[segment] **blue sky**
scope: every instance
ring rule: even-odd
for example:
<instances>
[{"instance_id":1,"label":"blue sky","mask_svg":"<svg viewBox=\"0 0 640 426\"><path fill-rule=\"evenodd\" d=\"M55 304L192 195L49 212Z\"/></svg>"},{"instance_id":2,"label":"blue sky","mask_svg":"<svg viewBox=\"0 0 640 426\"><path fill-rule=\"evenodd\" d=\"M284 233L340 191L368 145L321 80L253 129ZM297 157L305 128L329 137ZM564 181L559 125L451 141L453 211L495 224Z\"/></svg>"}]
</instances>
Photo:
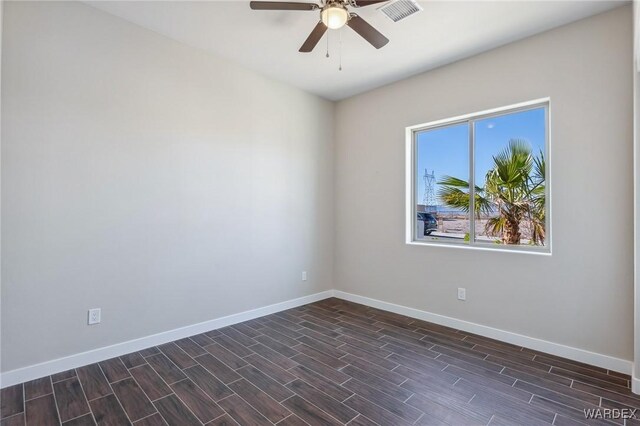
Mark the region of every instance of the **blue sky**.
<instances>
[{"instance_id":1,"label":"blue sky","mask_svg":"<svg viewBox=\"0 0 640 426\"><path fill-rule=\"evenodd\" d=\"M475 177L477 185L483 185L486 173L492 167L493 161L492 157L506 147L510 139L523 139L529 142L534 153L544 150L545 140L545 112L544 107L475 121L476 144L475 149ZM430 172L435 170L436 182L440 180L445 174L467 180L469 176L469 148L468 123L456 125L424 131L417 135L417 190L416 199L417 203L422 204L424 192L424 183L423 178L425 167ZM437 197L439 185L435 185L436 201L441 204Z\"/></svg>"}]
</instances>

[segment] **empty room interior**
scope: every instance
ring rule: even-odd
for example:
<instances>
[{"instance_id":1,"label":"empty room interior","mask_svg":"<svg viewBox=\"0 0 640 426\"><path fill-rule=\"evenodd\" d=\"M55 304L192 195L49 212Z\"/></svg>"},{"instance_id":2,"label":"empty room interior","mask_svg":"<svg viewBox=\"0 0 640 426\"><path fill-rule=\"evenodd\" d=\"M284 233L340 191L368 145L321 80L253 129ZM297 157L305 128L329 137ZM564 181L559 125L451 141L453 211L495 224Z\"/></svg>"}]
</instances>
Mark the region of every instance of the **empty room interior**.
<instances>
[{"instance_id":1,"label":"empty room interior","mask_svg":"<svg viewBox=\"0 0 640 426\"><path fill-rule=\"evenodd\" d=\"M308 425L393 426L416 425L640 425L640 4L627 0L444 0L10 1L0 1L1 74L0 83L0 426L97 425Z\"/></svg>"}]
</instances>

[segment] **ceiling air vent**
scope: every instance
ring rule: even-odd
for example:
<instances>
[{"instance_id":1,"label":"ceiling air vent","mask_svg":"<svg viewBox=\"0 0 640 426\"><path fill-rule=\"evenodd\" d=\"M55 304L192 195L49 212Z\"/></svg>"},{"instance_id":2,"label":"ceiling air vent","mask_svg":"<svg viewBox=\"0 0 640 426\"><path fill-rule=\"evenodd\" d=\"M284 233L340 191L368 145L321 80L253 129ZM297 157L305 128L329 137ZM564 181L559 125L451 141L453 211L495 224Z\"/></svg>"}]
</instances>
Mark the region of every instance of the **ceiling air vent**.
<instances>
[{"instance_id":1,"label":"ceiling air vent","mask_svg":"<svg viewBox=\"0 0 640 426\"><path fill-rule=\"evenodd\" d=\"M397 22L423 10L421 6L417 2L413 0L394 0L379 8L379 10L390 19L395 22Z\"/></svg>"}]
</instances>

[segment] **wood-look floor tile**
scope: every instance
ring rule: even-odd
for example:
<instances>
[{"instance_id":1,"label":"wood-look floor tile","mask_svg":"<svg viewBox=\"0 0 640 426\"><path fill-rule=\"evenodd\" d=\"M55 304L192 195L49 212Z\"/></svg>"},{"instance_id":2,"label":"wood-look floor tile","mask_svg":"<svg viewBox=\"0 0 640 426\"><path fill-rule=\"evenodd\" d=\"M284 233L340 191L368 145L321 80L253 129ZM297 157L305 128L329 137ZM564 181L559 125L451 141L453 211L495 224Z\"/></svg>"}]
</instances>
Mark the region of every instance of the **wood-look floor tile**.
<instances>
[{"instance_id":1,"label":"wood-look floor tile","mask_svg":"<svg viewBox=\"0 0 640 426\"><path fill-rule=\"evenodd\" d=\"M342 423L328 414L318 408L315 405L296 395L284 401L283 405L309 425L314 426L341 425Z\"/></svg>"},{"instance_id":2,"label":"wood-look floor tile","mask_svg":"<svg viewBox=\"0 0 640 426\"><path fill-rule=\"evenodd\" d=\"M165 344L158 346L158 347L174 364L181 369L189 368L197 364L188 354L187 354L174 343L172 342Z\"/></svg>"},{"instance_id":3,"label":"wood-look floor tile","mask_svg":"<svg viewBox=\"0 0 640 426\"><path fill-rule=\"evenodd\" d=\"M256 341L269 348L285 356L290 358L298 354L298 352L290 347L275 340L267 336L263 335L255 338ZM243 356L250 355L251 354L247 354Z\"/></svg>"},{"instance_id":4,"label":"wood-look floor tile","mask_svg":"<svg viewBox=\"0 0 640 426\"><path fill-rule=\"evenodd\" d=\"M404 401L394 398L382 391L368 385L355 379L351 379L343 385L345 388L350 390L371 402L372 402L401 418L412 423L416 421L422 416L422 412L404 403Z\"/></svg>"},{"instance_id":5,"label":"wood-look floor tile","mask_svg":"<svg viewBox=\"0 0 640 426\"><path fill-rule=\"evenodd\" d=\"M224 411L206 394L189 379L187 379L176 383L171 386L174 392L187 406L191 411L202 423L206 423L223 415Z\"/></svg>"},{"instance_id":6,"label":"wood-look floor tile","mask_svg":"<svg viewBox=\"0 0 640 426\"><path fill-rule=\"evenodd\" d=\"M214 339L214 341L226 349L230 351L239 357L243 357L251 354L253 351L225 334L222 334Z\"/></svg>"},{"instance_id":7,"label":"wood-look floor tile","mask_svg":"<svg viewBox=\"0 0 640 426\"><path fill-rule=\"evenodd\" d=\"M126 415L114 394L111 394L104 397L92 400L89 404L95 420L99 426L113 426L126 425L130 424L129 420Z\"/></svg>"},{"instance_id":8,"label":"wood-look floor tile","mask_svg":"<svg viewBox=\"0 0 640 426\"><path fill-rule=\"evenodd\" d=\"M222 381L223 383L227 384L240 379L240 376L232 369L227 365L212 355L208 353L195 358L194 359L212 374Z\"/></svg>"},{"instance_id":9,"label":"wood-look floor tile","mask_svg":"<svg viewBox=\"0 0 640 426\"><path fill-rule=\"evenodd\" d=\"M334 330L329 329L315 323L307 321L305 321L299 324L308 329L324 335L331 338L336 338L340 336L341 332Z\"/></svg>"},{"instance_id":10,"label":"wood-look floor tile","mask_svg":"<svg viewBox=\"0 0 640 426\"><path fill-rule=\"evenodd\" d=\"M221 361L234 370L243 367L247 365L247 362L235 354L231 352L217 343L215 343L206 347L206 351Z\"/></svg>"},{"instance_id":11,"label":"wood-look floor tile","mask_svg":"<svg viewBox=\"0 0 640 426\"><path fill-rule=\"evenodd\" d=\"M86 396L88 400L99 398L108 395L112 393L111 388L99 365L97 364L92 364L84 367L77 368L77 374Z\"/></svg>"},{"instance_id":12,"label":"wood-look floor tile","mask_svg":"<svg viewBox=\"0 0 640 426\"><path fill-rule=\"evenodd\" d=\"M58 381L65 380L69 379L73 377L76 377L76 373L75 369L71 369L62 372L51 375L51 379L54 383Z\"/></svg>"},{"instance_id":13,"label":"wood-look floor tile","mask_svg":"<svg viewBox=\"0 0 640 426\"><path fill-rule=\"evenodd\" d=\"M286 319L276 316L269 316L267 321L270 321L290 329L294 331L299 331L302 327L302 326L293 322L289 321Z\"/></svg>"},{"instance_id":14,"label":"wood-look floor tile","mask_svg":"<svg viewBox=\"0 0 640 426\"><path fill-rule=\"evenodd\" d=\"M349 426L378 426L378 423L374 422L361 414L354 419L349 423Z\"/></svg>"},{"instance_id":15,"label":"wood-look floor tile","mask_svg":"<svg viewBox=\"0 0 640 426\"><path fill-rule=\"evenodd\" d=\"M25 426L25 414L23 411L22 413L16 414L10 417L7 417L1 420L0 421L0 426Z\"/></svg>"},{"instance_id":16,"label":"wood-look floor tile","mask_svg":"<svg viewBox=\"0 0 640 426\"><path fill-rule=\"evenodd\" d=\"M205 336L207 335L203 333L193 336L191 336L190 339L203 348L209 345L214 343L212 339L207 336Z\"/></svg>"},{"instance_id":17,"label":"wood-look floor tile","mask_svg":"<svg viewBox=\"0 0 640 426\"><path fill-rule=\"evenodd\" d=\"M129 370L132 375L140 387L151 401L164 397L172 393L170 388L168 386L150 365L144 364Z\"/></svg>"},{"instance_id":18,"label":"wood-look floor tile","mask_svg":"<svg viewBox=\"0 0 640 426\"><path fill-rule=\"evenodd\" d=\"M407 378L395 372L382 367L349 354L348 354L342 358L342 360L355 367L359 368L390 382L394 384L399 385L404 382Z\"/></svg>"},{"instance_id":19,"label":"wood-look floor tile","mask_svg":"<svg viewBox=\"0 0 640 426\"><path fill-rule=\"evenodd\" d=\"M476 362L472 363L467 362L458 358L454 358L447 355L442 355L436 360L448 363L450 367L458 367L470 372L504 383L511 386L515 382L512 378L499 374L503 367L498 365L486 362L482 360L477 360ZM480 363L482 362L486 363L483 365Z\"/></svg>"},{"instance_id":20,"label":"wood-look floor tile","mask_svg":"<svg viewBox=\"0 0 640 426\"><path fill-rule=\"evenodd\" d=\"M298 342L292 337L286 335L269 327L265 327L260 330L262 334L271 338L272 339L289 346L295 346ZM289 331L290 334L300 334L293 331ZM256 342L254 339L254 345ZM301 333L299 336L302 337Z\"/></svg>"},{"instance_id":21,"label":"wood-look floor tile","mask_svg":"<svg viewBox=\"0 0 640 426\"><path fill-rule=\"evenodd\" d=\"M249 382L244 378L229 385L230 388L238 395L269 420L276 423L282 420L288 416L290 412L278 402Z\"/></svg>"},{"instance_id":22,"label":"wood-look floor tile","mask_svg":"<svg viewBox=\"0 0 640 426\"><path fill-rule=\"evenodd\" d=\"M231 338L235 341L242 345L247 347L253 345L257 343L254 339L239 331L233 328L233 326L229 326L221 329L220 330L223 334Z\"/></svg>"},{"instance_id":23,"label":"wood-look floor tile","mask_svg":"<svg viewBox=\"0 0 640 426\"><path fill-rule=\"evenodd\" d=\"M299 344L299 345L292 347L301 354L308 356L332 368L337 370L344 367L349 364L349 363L332 356L328 355L313 348L304 344Z\"/></svg>"},{"instance_id":24,"label":"wood-look floor tile","mask_svg":"<svg viewBox=\"0 0 640 426\"><path fill-rule=\"evenodd\" d=\"M290 414L288 417L281 421L276 425L281 426L305 426L308 424L294 414Z\"/></svg>"},{"instance_id":25,"label":"wood-look floor tile","mask_svg":"<svg viewBox=\"0 0 640 426\"><path fill-rule=\"evenodd\" d=\"M22 411L0 420L0 426L14 426L27 424L76 426L85 424L126 425L131 421L140 426L165 425L169 424L250 425L271 425L346 424L350 426L391 425L488 425L492 426L523 425L571 426L584 424L621 425L622 421L585 421L583 409L640 409L640 396L630 392L630 376L464 332L334 298L312 304L302 306L83 367L39 379L2 391L1 416ZM640 420L628 420L626 426L640 426Z\"/></svg>"},{"instance_id":26,"label":"wood-look floor tile","mask_svg":"<svg viewBox=\"0 0 640 426\"><path fill-rule=\"evenodd\" d=\"M349 344L345 344L339 348L352 355L362 359L369 362L376 364L384 368L391 370L397 367L399 364L391 360L377 356L372 353Z\"/></svg>"},{"instance_id":27,"label":"wood-look floor tile","mask_svg":"<svg viewBox=\"0 0 640 426\"><path fill-rule=\"evenodd\" d=\"M147 358L146 357L147 361L166 383L171 384L186 378L185 374L172 362L164 354L160 353L160 354L154 355Z\"/></svg>"},{"instance_id":28,"label":"wood-look floor tile","mask_svg":"<svg viewBox=\"0 0 640 426\"><path fill-rule=\"evenodd\" d=\"M275 380L282 384L288 383L296 379L294 375L275 364L271 362L259 355L255 353L245 358L246 362L247 361L259 370L263 372Z\"/></svg>"},{"instance_id":29,"label":"wood-look floor tile","mask_svg":"<svg viewBox=\"0 0 640 426\"><path fill-rule=\"evenodd\" d=\"M293 391L293 392L314 405L341 422L346 423L356 417L358 413L327 394L305 382L299 379L289 384L287 387Z\"/></svg>"},{"instance_id":30,"label":"wood-look floor tile","mask_svg":"<svg viewBox=\"0 0 640 426\"><path fill-rule=\"evenodd\" d=\"M143 356L138 352L133 352L119 357L123 363L128 369L145 364L146 362Z\"/></svg>"},{"instance_id":31,"label":"wood-look floor tile","mask_svg":"<svg viewBox=\"0 0 640 426\"><path fill-rule=\"evenodd\" d=\"M209 396L216 402L231 395L233 392L221 381L210 373L203 367L201 365L197 365L184 370L185 374Z\"/></svg>"},{"instance_id":32,"label":"wood-look floor tile","mask_svg":"<svg viewBox=\"0 0 640 426\"><path fill-rule=\"evenodd\" d=\"M304 366L300 365L288 370L297 377L318 389L322 390L338 401L343 401L354 394L343 387L320 374Z\"/></svg>"},{"instance_id":33,"label":"wood-look floor tile","mask_svg":"<svg viewBox=\"0 0 640 426\"><path fill-rule=\"evenodd\" d=\"M528 425L534 425L544 423L552 424L555 414L542 408L535 407L527 403L496 394L492 392L481 392L476 394L469 404L476 408L492 412L506 418Z\"/></svg>"},{"instance_id":34,"label":"wood-look floor tile","mask_svg":"<svg viewBox=\"0 0 640 426\"><path fill-rule=\"evenodd\" d=\"M290 338L295 339L304 335L304 328L297 331L283 326L279 324L272 321L266 321L264 325L258 330L253 330L258 334L250 337L256 337L259 335L264 333L265 329L268 329L279 333Z\"/></svg>"},{"instance_id":35,"label":"wood-look floor tile","mask_svg":"<svg viewBox=\"0 0 640 426\"><path fill-rule=\"evenodd\" d=\"M426 418L424 417L418 421L418 424L427 424L431 420L436 419L440 422L452 425L486 425L491 418L487 413L483 413L473 409L468 403L463 403L453 398L449 399L447 396L439 394L426 396L422 394L414 394L407 400L407 404L425 413Z\"/></svg>"},{"instance_id":36,"label":"wood-look floor tile","mask_svg":"<svg viewBox=\"0 0 640 426\"><path fill-rule=\"evenodd\" d=\"M258 336L262 333L250 327L243 323L239 323L241 324L236 324L230 327L244 334L249 337L253 338Z\"/></svg>"},{"instance_id":37,"label":"wood-look floor tile","mask_svg":"<svg viewBox=\"0 0 640 426\"><path fill-rule=\"evenodd\" d=\"M383 425L407 426L413 423L400 418L394 414L358 395L355 395L343 402L348 406L362 414L368 418L375 419L375 421Z\"/></svg>"},{"instance_id":38,"label":"wood-look floor tile","mask_svg":"<svg viewBox=\"0 0 640 426\"><path fill-rule=\"evenodd\" d=\"M211 339L212 339L221 335L222 334L219 330L215 329L216 330L211 330L207 332L203 333L203 334Z\"/></svg>"},{"instance_id":39,"label":"wood-look floor tile","mask_svg":"<svg viewBox=\"0 0 640 426\"><path fill-rule=\"evenodd\" d=\"M379 340L384 344L383 349L390 351L398 355L413 359L413 354L421 355L430 358L436 358L439 354L431 350L435 346L426 342L419 342L416 344L412 344L394 339L387 336L385 336Z\"/></svg>"},{"instance_id":40,"label":"wood-look floor tile","mask_svg":"<svg viewBox=\"0 0 640 426\"><path fill-rule=\"evenodd\" d=\"M24 389L23 384L19 384L7 387L0 390L0 418L10 417L22 412L24 412Z\"/></svg>"},{"instance_id":41,"label":"wood-look floor tile","mask_svg":"<svg viewBox=\"0 0 640 426\"><path fill-rule=\"evenodd\" d=\"M61 421L64 422L83 415L91 412L90 411L87 401L80 382L77 377L75 377L62 381L56 382L53 384L53 388Z\"/></svg>"},{"instance_id":42,"label":"wood-look floor tile","mask_svg":"<svg viewBox=\"0 0 640 426\"><path fill-rule=\"evenodd\" d=\"M240 426L232 417L227 414L225 414L211 421L206 424L208 426Z\"/></svg>"},{"instance_id":43,"label":"wood-look floor tile","mask_svg":"<svg viewBox=\"0 0 640 426\"><path fill-rule=\"evenodd\" d=\"M585 403L583 408L578 409L535 395L534 395L530 402L530 406L544 409L551 413L558 413L578 421L585 421L585 409L596 409L597 407ZM621 419L616 419L611 421L607 421L602 419L590 419L589 423L590 425L605 426L610 426L616 423L623 425L624 421Z\"/></svg>"},{"instance_id":44,"label":"wood-look floor tile","mask_svg":"<svg viewBox=\"0 0 640 426\"><path fill-rule=\"evenodd\" d=\"M199 345L195 342L189 338L186 338L175 341L175 344L179 347L186 353L193 358L206 353L206 351Z\"/></svg>"},{"instance_id":45,"label":"wood-look floor tile","mask_svg":"<svg viewBox=\"0 0 640 426\"><path fill-rule=\"evenodd\" d=\"M252 350L256 353L268 360L284 369L289 369L295 367L298 363L287 357L261 344L256 345L252 346Z\"/></svg>"},{"instance_id":46,"label":"wood-look floor tile","mask_svg":"<svg viewBox=\"0 0 640 426\"><path fill-rule=\"evenodd\" d=\"M25 410L26 426L56 426L60 424L60 420L56 406L55 399L52 392L52 394L29 400L25 404Z\"/></svg>"},{"instance_id":47,"label":"wood-look floor tile","mask_svg":"<svg viewBox=\"0 0 640 426\"><path fill-rule=\"evenodd\" d=\"M161 351L156 347L155 346L139 351L139 353L140 355L145 358L149 356L158 354Z\"/></svg>"},{"instance_id":48,"label":"wood-look floor tile","mask_svg":"<svg viewBox=\"0 0 640 426\"><path fill-rule=\"evenodd\" d=\"M467 372L463 370L459 370L457 374L463 379L456 382L455 387L470 389L478 393L482 393L489 390L509 397L523 401L529 401L531 398L531 394L525 391L503 383L490 380L480 376Z\"/></svg>"},{"instance_id":49,"label":"wood-look floor tile","mask_svg":"<svg viewBox=\"0 0 640 426\"><path fill-rule=\"evenodd\" d=\"M303 354L299 354L291 359L295 361L299 364L304 366L311 370L315 371L317 373L326 377L339 385L349 379L349 376L342 371L338 371L320 362L315 359Z\"/></svg>"},{"instance_id":50,"label":"wood-look floor tile","mask_svg":"<svg viewBox=\"0 0 640 426\"><path fill-rule=\"evenodd\" d=\"M238 424L243 425L261 426L262 425L273 425L270 421L252 407L241 398L235 394L220 401L219 404Z\"/></svg>"},{"instance_id":51,"label":"wood-look floor tile","mask_svg":"<svg viewBox=\"0 0 640 426\"><path fill-rule=\"evenodd\" d=\"M162 416L169 426L186 426L191 425L196 426L200 426L201 424L195 416L184 404L178 397L172 394L154 402L155 407Z\"/></svg>"},{"instance_id":52,"label":"wood-look floor tile","mask_svg":"<svg viewBox=\"0 0 640 426\"><path fill-rule=\"evenodd\" d=\"M73 419L66 422L62 423L62 426L94 426L97 424L94 420L93 415L89 414L87 414Z\"/></svg>"},{"instance_id":53,"label":"wood-look floor tile","mask_svg":"<svg viewBox=\"0 0 640 426\"><path fill-rule=\"evenodd\" d=\"M157 411L133 378L127 378L112 384L113 390L129 419L134 422L150 415Z\"/></svg>"},{"instance_id":54,"label":"wood-look floor tile","mask_svg":"<svg viewBox=\"0 0 640 426\"><path fill-rule=\"evenodd\" d=\"M524 381L518 380L514 385L515 388L521 389L532 394L541 396L554 401L576 408L580 408L585 404L600 405L600 397L570 388L557 385L555 389L562 388L560 392L548 387L547 388L532 384Z\"/></svg>"},{"instance_id":55,"label":"wood-look floor tile","mask_svg":"<svg viewBox=\"0 0 640 426\"><path fill-rule=\"evenodd\" d=\"M156 413L152 415L142 419L133 423L136 426L167 426L167 424L159 413Z\"/></svg>"},{"instance_id":56,"label":"wood-look floor tile","mask_svg":"<svg viewBox=\"0 0 640 426\"><path fill-rule=\"evenodd\" d=\"M111 383L130 377L130 375L127 369L119 358L114 358L98 363L101 368L108 381Z\"/></svg>"},{"instance_id":57,"label":"wood-look floor tile","mask_svg":"<svg viewBox=\"0 0 640 426\"><path fill-rule=\"evenodd\" d=\"M26 400L32 399L47 395L53 393L50 376L47 376L42 378L37 379L24 383L24 391Z\"/></svg>"},{"instance_id":58,"label":"wood-look floor tile","mask_svg":"<svg viewBox=\"0 0 640 426\"><path fill-rule=\"evenodd\" d=\"M277 401L280 402L294 394L291 391L253 366L250 365L236 371L242 376L242 377L266 393L271 397Z\"/></svg>"}]
</instances>

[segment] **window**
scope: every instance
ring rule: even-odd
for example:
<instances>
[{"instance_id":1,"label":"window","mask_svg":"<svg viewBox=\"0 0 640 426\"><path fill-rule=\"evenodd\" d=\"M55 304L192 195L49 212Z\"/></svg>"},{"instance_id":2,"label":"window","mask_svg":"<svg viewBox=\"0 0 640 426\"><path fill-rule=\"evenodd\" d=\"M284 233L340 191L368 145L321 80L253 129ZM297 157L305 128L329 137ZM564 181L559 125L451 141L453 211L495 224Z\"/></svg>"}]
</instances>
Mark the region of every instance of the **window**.
<instances>
[{"instance_id":1,"label":"window","mask_svg":"<svg viewBox=\"0 0 640 426\"><path fill-rule=\"evenodd\" d=\"M503 249L544 253L550 253L549 151L548 118L549 100L545 99L407 128L407 243L437 244L494 249Z\"/></svg>"}]
</instances>

